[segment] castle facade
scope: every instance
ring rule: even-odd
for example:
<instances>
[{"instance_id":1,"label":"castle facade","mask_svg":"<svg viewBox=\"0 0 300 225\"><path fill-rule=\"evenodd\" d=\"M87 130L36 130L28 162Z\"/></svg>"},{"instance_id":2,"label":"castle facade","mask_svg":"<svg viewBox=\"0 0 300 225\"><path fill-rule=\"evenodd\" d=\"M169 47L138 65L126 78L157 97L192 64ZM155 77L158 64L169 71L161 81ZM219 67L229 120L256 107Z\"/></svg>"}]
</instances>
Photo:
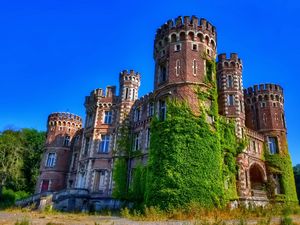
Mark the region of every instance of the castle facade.
<instances>
[{"instance_id":1,"label":"castle facade","mask_svg":"<svg viewBox=\"0 0 300 225\"><path fill-rule=\"evenodd\" d=\"M185 16L168 21L157 30L154 42L154 55L155 67L153 92L139 98L138 93L142 76L133 70L121 72L119 76L119 91L117 95L115 86L109 86L104 90L100 88L92 91L85 99L84 105L86 110L85 123L83 127L81 117L68 113L53 113L49 115L47 123L47 139L36 189L36 193L77 189L84 189L92 199L104 199L111 198L114 187L113 173L115 160L123 123L129 124L130 128L128 135L132 136L131 151L141 151L140 155L131 157L128 161L128 184L136 166L140 163L146 165L149 151L151 131L151 120L155 116L164 121L167 110L167 99L185 100L195 114L199 114L199 100L194 88L209 89L205 82L208 66L208 60L216 61L216 74L212 79L217 83L219 114L235 121L235 127L236 136L240 139L247 139L247 146L237 157L238 173L236 177L236 188L240 201L248 201L267 202L285 194L285 186L283 181L285 174L269 167L265 159L265 151L272 155L288 155L287 147L283 89L279 84L262 84L244 89L242 72L243 68L242 60L234 53L217 55L217 38L216 28L205 19ZM272 189L265 189L267 183L272 184ZM214 123L214 118L206 118L210 123Z\"/></svg>"}]
</instances>

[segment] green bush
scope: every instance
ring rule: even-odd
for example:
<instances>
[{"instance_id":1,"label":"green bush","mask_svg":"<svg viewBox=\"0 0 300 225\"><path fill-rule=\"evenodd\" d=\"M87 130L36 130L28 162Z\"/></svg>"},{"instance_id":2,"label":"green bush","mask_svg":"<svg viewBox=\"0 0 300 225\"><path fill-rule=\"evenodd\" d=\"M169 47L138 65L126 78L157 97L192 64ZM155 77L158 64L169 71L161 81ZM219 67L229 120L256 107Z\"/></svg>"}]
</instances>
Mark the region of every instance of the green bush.
<instances>
[{"instance_id":1,"label":"green bush","mask_svg":"<svg viewBox=\"0 0 300 225\"><path fill-rule=\"evenodd\" d=\"M30 225L31 224L27 219L23 219L20 221L18 221L14 224L17 225Z\"/></svg>"},{"instance_id":2,"label":"green bush","mask_svg":"<svg viewBox=\"0 0 300 225\"><path fill-rule=\"evenodd\" d=\"M280 224L283 225L293 225L294 224L291 218L287 216L283 216L285 217L281 218Z\"/></svg>"},{"instance_id":3,"label":"green bush","mask_svg":"<svg viewBox=\"0 0 300 225\"><path fill-rule=\"evenodd\" d=\"M5 208L10 207L14 205L16 200L17 200L28 197L29 195L29 194L23 191L19 191L15 192L13 190L4 188L2 190L2 194L0 198L1 198L0 204L0 208Z\"/></svg>"}]
</instances>

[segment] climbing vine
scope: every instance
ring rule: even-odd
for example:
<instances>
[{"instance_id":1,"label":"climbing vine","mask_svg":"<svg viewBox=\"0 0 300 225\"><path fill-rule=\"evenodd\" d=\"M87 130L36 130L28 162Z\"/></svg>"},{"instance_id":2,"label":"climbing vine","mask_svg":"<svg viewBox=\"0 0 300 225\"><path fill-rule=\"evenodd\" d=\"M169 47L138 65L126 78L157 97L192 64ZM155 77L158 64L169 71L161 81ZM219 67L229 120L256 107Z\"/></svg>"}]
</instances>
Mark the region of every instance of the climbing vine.
<instances>
[{"instance_id":1,"label":"climbing vine","mask_svg":"<svg viewBox=\"0 0 300 225\"><path fill-rule=\"evenodd\" d=\"M279 200L283 201L287 203L298 203L298 199L297 196L295 183L291 160L289 155L287 151L282 151L282 153L276 154L270 154L268 150L266 148L265 153L265 158L267 165L268 170L272 173L277 174L279 174L281 178L281 182L282 194L277 195L273 196L275 200Z\"/></svg>"},{"instance_id":2,"label":"climbing vine","mask_svg":"<svg viewBox=\"0 0 300 225\"><path fill-rule=\"evenodd\" d=\"M196 87L195 90L199 98L200 115L196 116L191 110L187 103L176 100L169 100L167 104L167 115L166 120L162 121L156 118L152 121L151 128L151 143L149 155L147 181L146 187L145 200L147 205L154 205L164 209L182 207L192 202L196 202L204 207L223 206L230 200L237 198L235 178L237 171L236 158L245 146L245 141L236 139L234 122L219 116L218 111L215 64L212 60L206 59L206 74L205 81L206 87Z\"/></svg>"},{"instance_id":3,"label":"climbing vine","mask_svg":"<svg viewBox=\"0 0 300 225\"><path fill-rule=\"evenodd\" d=\"M152 122L151 127L152 133L148 164L148 171L145 200L147 205L154 205L164 209L181 207L192 202L197 202L204 207L221 206L225 205L222 169L223 160L222 153L216 132L206 121L205 115L195 116L191 110L185 102L179 102L175 100L170 100L167 104L167 115L166 120L162 121L155 119Z\"/></svg>"}]
</instances>

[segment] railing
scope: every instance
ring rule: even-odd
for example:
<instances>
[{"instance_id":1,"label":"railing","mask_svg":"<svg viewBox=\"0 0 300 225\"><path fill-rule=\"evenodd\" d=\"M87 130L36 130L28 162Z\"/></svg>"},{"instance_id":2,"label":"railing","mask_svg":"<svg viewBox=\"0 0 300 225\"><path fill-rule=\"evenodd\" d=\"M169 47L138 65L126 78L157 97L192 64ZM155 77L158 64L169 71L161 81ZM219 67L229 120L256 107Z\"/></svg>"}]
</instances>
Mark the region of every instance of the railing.
<instances>
[{"instance_id":1,"label":"railing","mask_svg":"<svg viewBox=\"0 0 300 225\"><path fill-rule=\"evenodd\" d=\"M53 199L55 201L67 198L71 196L85 196L89 195L89 193L88 189L78 188L73 188L71 189L65 189L61 191L55 193Z\"/></svg>"},{"instance_id":2,"label":"railing","mask_svg":"<svg viewBox=\"0 0 300 225\"><path fill-rule=\"evenodd\" d=\"M51 191L47 191L49 192L46 192L35 194L29 197L22 199L16 201L15 205L21 207L23 207L34 203L38 201L43 197L45 197L53 194L53 192Z\"/></svg>"}]
</instances>

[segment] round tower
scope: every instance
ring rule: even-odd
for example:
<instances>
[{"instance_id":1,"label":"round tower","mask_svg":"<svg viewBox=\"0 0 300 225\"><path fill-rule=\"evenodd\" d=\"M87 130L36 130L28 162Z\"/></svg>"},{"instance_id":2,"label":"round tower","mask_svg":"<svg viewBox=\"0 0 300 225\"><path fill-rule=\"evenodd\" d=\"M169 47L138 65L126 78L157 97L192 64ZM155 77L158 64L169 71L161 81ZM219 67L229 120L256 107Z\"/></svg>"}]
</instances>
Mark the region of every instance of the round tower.
<instances>
[{"instance_id":1,"label":"round tower","mask_svg":"<svg viewBox=\"0 0 300 225\"><path fill-rule=\"evenodd\" d=\"M133 70L127 71L128 70L123 70L120 74L119 78L120 90L119 97L120 95L120 111L119 122L120 124L129 113L131 108L134 103L138 98L138 92L140 85L141 79L141 75Z\"/></svg>"},{"instance_id":2,"label":"round tower","mask_svg":"<svg viewBox=\"0 0 300 225\"><path fill-rule=\"evenodd\" d=\"M155 90L170 84L186 82L195 83L204 83L206 71L206 67L205 63L207 58L214 59L216 55L216 30L214 26L204 19L200 19L194 16L191 17L187 16L182 17L180 16L174 20L170 20L158 29L155 37L154 46L155 73L154 86Z\"/></svg>"},{"instance_id":3,"label":"round tower","mask_svg":"<svg viewBox=\"0 0 300 225\"><path fill-rule=\"evenodd\" d=\"M36 192L55 191L63 190L66 186L66 181L69 168L69 164L71 159L71 142L75 135L77 131L82 128L82 118L74 114L68 113L53 113L48 116L47 125L47 136L45 146L45 151L41 163L39 180L38 180Z\"/></svg>"},{"instance_id":4,"label":"round tower","mask_svg":"<svg viewBox=\"0 0 300 225\"><path fill-rule=\"evenodd\" d=\"M120 86L120 96L122 100L127 102L134 101L138 99L138 92L140 85L140 81L141 77L139 73L134 71L135 70L131 70L128 72L127 70L123 70L120 74L119 80Z\"/></svg>"},{"instance_id":5,"label":"round tower","mask_svg":"<svg viewBox=\"0 0 300 225\"><path fill-rule=\"evenodd\" d=\"M284 104L283 89L279 85L271 84L262 84L258 85L254 85L254 86L244 90L245 103L246 115L246 126L261 133L265 136L266 140L271 148L272 153L279 153L281 149L287 149L286 144L286 128L284 110Z\"/></svg>"},{"instance_id":6,"label":"round tower","mask_svg":"<svg viewBox=\"0 0 300 225\"><path fill-rule=\"evenodd\" d=\"M228 118L233 118L236 122L236 132L239 137L243 137L243 129L245 126L245 111L243 90L242 73L243 65L241 60L236 53L231 53L229 58L227 58L226 54L222 54L218 55L217 70L218 95L219 111L220 114Z\"/></svg>"},{"instance_id":7,"label":"round tower","mask_svg":"<svg viewBox=\"0 0 300 225\"><path fill-rule=\"evenodd\" d=\"M216 53L216 28L205 19L200 19L194 16L191 17L187 16L182 17L180 16L174 20L170 20L159 28L156 33L154 44L155 75L154 80L154 94L156 99L164 102L164 98L169 95L187 101L195 112L199 111L198 102L199 102L197 94L195 92L195 86L200 87L209 87L206 85L207 77L207 71L211 71L211 63L207 63L207 60L215 62ZM214 75L211 74L211 79L214 79Z\"/></svg>"}]
</instances>

